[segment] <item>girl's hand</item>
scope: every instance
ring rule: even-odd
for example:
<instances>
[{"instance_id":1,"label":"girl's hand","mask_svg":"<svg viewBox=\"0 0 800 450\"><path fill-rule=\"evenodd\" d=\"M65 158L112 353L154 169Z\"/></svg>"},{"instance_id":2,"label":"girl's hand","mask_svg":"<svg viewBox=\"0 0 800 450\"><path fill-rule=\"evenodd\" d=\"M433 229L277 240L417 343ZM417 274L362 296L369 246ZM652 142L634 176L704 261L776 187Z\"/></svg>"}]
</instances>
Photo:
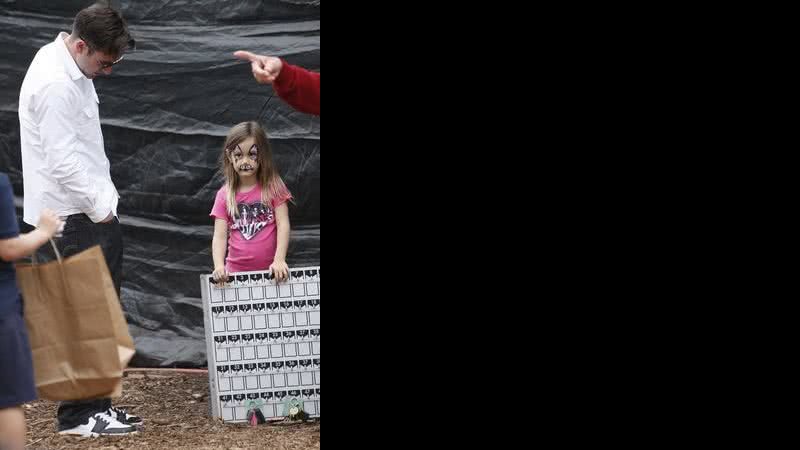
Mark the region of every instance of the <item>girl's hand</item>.
<instances>
[{"instance_id":1,"label":"girl's hand","mask_svg":"<svg viewBox=\"0 0 800 450\"><path fill-rule=\"evenodd\" d=\"M216 282L221 283L227 282L228 278L228 275L224 267L219 267L215 268L212 274L213 277Z\"/></svg>"},{"instance_id":2,"label":"girl's hand","mask_svg":"<svg viewBox=\"0 0 800 450\"><path fill-rule=\"evenodd\" d=\"M288 280L289 270L288 265L282 260L275 260L269 267L270 272L274 275L276 282L282 282Z\"/></svg>"}]
</instances>

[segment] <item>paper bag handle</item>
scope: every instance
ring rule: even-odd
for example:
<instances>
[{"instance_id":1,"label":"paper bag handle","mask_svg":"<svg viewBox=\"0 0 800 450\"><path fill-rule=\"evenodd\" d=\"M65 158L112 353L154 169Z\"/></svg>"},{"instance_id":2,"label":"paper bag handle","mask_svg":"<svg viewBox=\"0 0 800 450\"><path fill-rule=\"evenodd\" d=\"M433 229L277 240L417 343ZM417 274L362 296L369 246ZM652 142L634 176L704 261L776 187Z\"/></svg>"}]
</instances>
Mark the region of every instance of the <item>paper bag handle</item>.
<instances>
[{"instance_id":1,"label":"paper bag handle","mask_svg":"<svg viewBox=\"0 0 800 450\"><path fill-rule=\"evenodd\" d=\"M57 246L51 237L49 240L57 258L58 262L60 276L64 290L64 295L69 297L69 290L67 287L68 285L64 271L63 265L63 261L62 256L57 247ZM35 251L32 255L32 265L34 266L38 264L36 253ZM36 284L39 290L39 294L40 298L46 298L42 295L41 288L42 284L40 280L40 282ZM39 275L39 272L34 270L34 272L38 279Z\"/></svg>"},{"instance_id":2,"label":"paper bag handle","mask_svg":"<svg viewBox=\"0 0 800 450\"><path fill-rule=\"evenodd\" d=\"M59 263L62 263L62 257L57 247L57 246L52 238L50 238L49 241L53 249ZM38 264L37 252L32 253L32 262L34 265Z\"/></svg>"}]
</instances>

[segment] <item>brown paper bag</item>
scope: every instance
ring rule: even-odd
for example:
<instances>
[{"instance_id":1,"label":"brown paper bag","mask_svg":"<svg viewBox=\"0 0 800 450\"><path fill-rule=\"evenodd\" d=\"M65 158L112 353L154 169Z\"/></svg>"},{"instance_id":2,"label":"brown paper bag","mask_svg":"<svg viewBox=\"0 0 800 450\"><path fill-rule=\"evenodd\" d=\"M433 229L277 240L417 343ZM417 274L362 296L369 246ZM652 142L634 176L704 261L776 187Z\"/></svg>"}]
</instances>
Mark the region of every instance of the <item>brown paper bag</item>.
<instances>
[{"instance_id":1,"label":"brown paper bag","mask_svg":"<svg viewBox=\"0 0 800 450\"><path fill-rule=\"evenodd\" d=\"M43 264L20 264L16 266L18 283L24 299L24 313L32 351L37 392L41 398L52 400L78 400L121 396L123 371L135 353L134 347L105 258L100 247L96 246L67 258L62 259L54 243L50 241L59 260Z\"/></svg>"}]
</instances>

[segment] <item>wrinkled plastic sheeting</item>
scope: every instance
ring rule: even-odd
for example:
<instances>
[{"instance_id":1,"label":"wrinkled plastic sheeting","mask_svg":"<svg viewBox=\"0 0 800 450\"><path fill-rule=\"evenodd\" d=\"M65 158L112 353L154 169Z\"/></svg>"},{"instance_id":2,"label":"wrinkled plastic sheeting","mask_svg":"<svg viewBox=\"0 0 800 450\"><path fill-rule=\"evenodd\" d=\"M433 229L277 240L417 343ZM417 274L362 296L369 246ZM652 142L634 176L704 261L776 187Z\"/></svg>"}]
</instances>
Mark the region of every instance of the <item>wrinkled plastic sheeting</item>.
<instances>
[{"instance_id":1,"label":"wrinkled plastic sheeting","mask_svg":"<svg viewBox=\"0 0 800 450\"><path fill-rule=\"evenodd\" d=\"M232 52L242 49L282 57L289 62L313 70L320 70L320 2L311 0L225 1L184 0L158 1L111 1L125 15L137 44L110 77L94 80L100 100L101 122L112 175L121 196L119 208L125 241L124 278L121 300L138 349L132 365L195 367L206 364L199 276L212 270L210 249L212 230L209 214L217 190L223 183L217 167L224 138L231 126L243 121L258 119L268 132L276 165L296 199L289 207L293 230L287 259L290 265L319 265L320 177L320 118L295 111L274 95L271 87L255 83L248 63L233 59ZM59 31L69 31L75 13L92 1L0 0L0 170L9 174L17 196L23 196L17 111L19 90L27 68L39 48L54 40Z\"/></svg>"}]
</instances>

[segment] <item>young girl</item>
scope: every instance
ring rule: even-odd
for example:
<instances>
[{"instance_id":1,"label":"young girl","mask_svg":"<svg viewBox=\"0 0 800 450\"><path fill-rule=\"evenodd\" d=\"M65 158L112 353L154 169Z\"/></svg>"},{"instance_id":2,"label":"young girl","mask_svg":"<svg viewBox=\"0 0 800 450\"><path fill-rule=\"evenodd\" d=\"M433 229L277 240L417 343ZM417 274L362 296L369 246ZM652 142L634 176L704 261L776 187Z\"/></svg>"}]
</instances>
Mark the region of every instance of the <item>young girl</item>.
<instances>
[{"instance_id":1,"label":"young girl","mask_svg":"<svg viewBox=\"0 0 800 450\"><path fill-rule=\"evenodd\" d=\"M288 247L290 229L287 202L292 197L273 163L271 149L265 132L257 122L250 121L238 124L232 128L226 139L220 161L226 184L217 193L214 206L210 215L216 219L212 247L214 266L213 278L217 281L227 281L228 274L236 272L270 270L277 281L286 281L289 271L285 260Z\"/></svg>"},{"instance_id":2,"label":"young girl","mask_svg":"<svg viewBox=\"0 0 800 450\"><path fill-rule=\"evenodd\" d=\"M31 254L54 235L62 225L61 221L51 210L44 210L41 215L37 229L29 233L20 236L13 200L13 194L7 175L0 173L0 449L24 449L27 442L24 411L20 405L36 399L32 360L26 327L24 323L22 301L17 287L15 274L12 262Z\"/></svg>"}]
</instances>

